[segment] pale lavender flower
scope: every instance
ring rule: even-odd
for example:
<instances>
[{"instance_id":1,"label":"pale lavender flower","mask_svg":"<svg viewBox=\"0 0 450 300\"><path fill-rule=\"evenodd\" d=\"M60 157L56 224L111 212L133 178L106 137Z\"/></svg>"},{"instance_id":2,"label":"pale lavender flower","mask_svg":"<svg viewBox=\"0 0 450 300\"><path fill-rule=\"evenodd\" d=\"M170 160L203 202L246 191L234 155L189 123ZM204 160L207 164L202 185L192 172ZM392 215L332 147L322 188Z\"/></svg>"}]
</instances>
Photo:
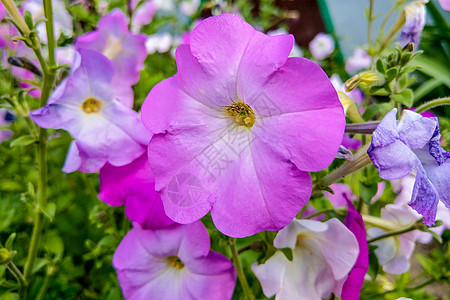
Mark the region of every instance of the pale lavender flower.
<instances>
[{"instance_id":1,"label":"pale lavender flower","mask_svg":"<svg viewBox=\"0 0 450 300\"><path fill-rule=\"evenodd\" d=\"M81 48L75 57L71 74L56 89L45 106L30 113L30 118L40 126L46 128L65 129L73 136L74 140L71 145L63 170L65 172L71 172L78 170L85 172L96 172L107 162L114 166L123 166L133 161L144 153L150 138L150 133L143 127L138 113L125 106L114 97L112 85L112 79L114 75L114 68L111 62L99 52Z\"/></svg>"},{"instance_id":2,"label":"pale lavender flower","mask_svg":"<svg viewBox=\"0 0 450 300\"><path fill-rule=\"evenodd\" d=\"M410 259L415 247L415 241L417 237L417 230L381 239L372 243L374 245L378 246L375 252L379 262L385 272L392 274L401 274L407 272L410 267ZM406 206L390 204L381 209L381 217L386 220L398 225L398 229L406 228L414 224L417 219L416 215ZM373 238L387 233L387 230L376 227L373 227L368 229L367 233L369 238Z\"/></svg>"},{"instance_id":3,"label":"pale lavender flower","mask_svg":"<svg viewBox=\"0 0 450 300\"><path fill-rule=\"evenodd\" d=\"M156 4L152 1L146 1L141 5L134 11L132 20L131 31L134 33L138 33L144 25L146 25L150 23L157 10L157 8Z\"/></svg>"},{"instance_id":4,"label":"pale lavender flower","mask_svg":"<svg viewBox=\"0 0 450 300\"><path fill-rule=\"evenodd\" d=\"M353 53L347 60L345 66L346 71L351 75L355 74L359 71L363 69L367 69L370 67L371 63L371 56L364 50L360 48L356 48Z\"/></svg>"},{"instance_id":5,"label":"pale lavender flower","mask_svg":"<svg viewBox=\"0 0 450 300\"><path fill-rule=\"evenodd\" d=\"M83 35L78 38L75 45L77 49L91 49L101 52L113 62L115 70L115 74L113 81L114 94L118 99L127 106L131 107L134 101L133 92L131 86L137 83L140 75L139 71L144 68L144 61L147 55L145 48L146 35L133 34L128 31L128 21L123 12L119 9L115 9L100 20L97 30Z\"/></svg>"},{"instance_id":6,"label":"pale lavender flower","mask_svg":"<svg viewBox=\"0 0 450 300\"><path fill-rule=\"evenodd\" d=\"M426 20L426 12L425 5L429 0L421 0L412 2L405 6L403 12L405 19L405 23L401 31L398 41L401 45L403 47L409 43L413 43L417 46L420 40L420 36L425 24Z\"/></svg>"},{"instance_id":7,"label":"pale lavender flower","mask_svg":"<svg viewBox=\"0 0 450 300\"><path fill-rule=\"evenodd\" d=\"M262 286L265 296L270 297L276 294L275 299L317 300L328 297L333 293L339 297L343 283L354 265L359 253L358 243L353 233L337 219L333 218L325 222L295 219L278 233L274 241L274 246L279 249L286 248L292 248L293 258L290 262L282 252L278 251L262 265L253 264L252 269Z\"/></svg>"},{"instance_id":8,"label":"pale lavender flower","mask_svg":"<svg viewBox=\"0 0 450 300\"><path fill-rule=\"evenodd\" d=\"M447 11L450 11L450 0L439 0L439 2L442 8Z\"/></svg>"},{"instance_id":9,"label":"pale lavender flower","mask_svg":"<svg viewBox=\"0 0 450 300\"><path fill-rule=\"evenodd\" d=\"M318 33L314 38L309 44L309 48L314 58L319 59L317 60L322 60L328 57L335 49L335 42L332 36L328 34L324 33Z\"/></svg>"},{"instance_id":10,"label":"pale lavender flower","mask_svg":"<svg viewBox=\"0 0 450 300\"><path fill-rule=\"evenodd\" d=\"M198 299L221 300L231 299L236 281L236 272L231 262L221 254L210 250L210 240L207 230L200 221L185 225L177 224L164 228L143 230L138 224L134 224L134 228L124 237L117 249L113 259L113 264L117 272L120 285L125 299L130 300L145 300L149 299L166 300L193 300Z\"/></svg>"},{"instance_id":11,"label":"pale lavender flower","mask_svg":"<svg viewBox=\"0 0 450 300\"><path fill-rule=\"evenodd\" d=\"M396 119L397 109L393 109L382 120L373 134L372 141L368 154L378 171L381 178L389 180L404 177L412 173L416 175L411 201L409 205L424 217L424 224L433 226L436 216L436 210L440 199L448 209L450 205L450 158L450 152L441 148L439 142L439 126L436 118L427 118L409 110L405 110L401 119L398 123Z\"/></svg>"}]
</instances>

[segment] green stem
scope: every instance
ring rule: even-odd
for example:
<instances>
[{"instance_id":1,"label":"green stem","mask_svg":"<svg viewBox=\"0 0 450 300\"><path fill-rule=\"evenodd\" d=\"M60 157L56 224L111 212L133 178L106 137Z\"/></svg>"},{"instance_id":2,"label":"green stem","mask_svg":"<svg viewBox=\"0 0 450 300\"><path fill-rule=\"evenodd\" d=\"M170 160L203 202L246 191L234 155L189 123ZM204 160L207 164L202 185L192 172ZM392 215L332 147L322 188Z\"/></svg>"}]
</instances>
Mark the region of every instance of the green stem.
<instances>
[{"instance_id":1,"label":"green stem","mask_svg":"<svg viewBox=\"0 0 450 300\"><path fill-rule=\"evenodd\" d=\"M255 299L251 291L247 281L239 259L238 253L236 247L236 239L232 238L229 242L230 249L232 254L232 260L236 270L238 278L244 292L245 298L246 300L250 300Z\"/></svg>"},{"instance_id":2,"label":"green stem","mask_svg":"<svg viewBox=\"0 0 450 300\"><path fill-rule=\"evenodd\" d=\"M373 238L368 240L367 239L367 243L372 243L381 239L382 239L398 235L412 231L417 229L415 224L407 228L401 230L390 232L387 233Z\"/></svg>"},{"instance_id":3,"label":"green stem","mask_svg":"<svg viewBox=\"0 0 450 300\"><path fill-rule=\"evenodd\" d=\"M320 210L314 213L307 217L305 218L307 219L311 219L319 215L323 214L334 213L338 215L341 215L341 212L340 212L335 209L322 209L324 210Z\"/></svg>"},{"instance_id":4,"label":"green stem","mask_svg":"<svg viewBox=\"0 0 450 300\"><path fill-rule=\"evenodd\" d=\"M50 0L44 0L43 3L44 8L44 12L46 20L47 45L48 49L48 60L50 68L54 67L56 66L55 53L55 40L54 33L53 20L52 5L52 1ZM53 71L50 72L53 73Z\"/></svg>"},{"instance_id":5,"label":"green stem","mask_svg":"<svg viewBox=\"0 0 450 300\"><path fill-rule=\"evenodd\" d=\"M45 294L50 282L51 276L50 274L47 274L44 279L44 281L41 286L38 294L35 300L39 300L44 299Z\"/></svg>"},{"instance_id":6,"label":"green stem","mask_svg":"<svg viewBox=\"0 0 450 300\"><path fill-rule=\"evenodd\" d=\"M396 11L399 5L398 1L390 10L385 17L382 22L379 29L378 40L382 40L381 39L383 35L384 29L387 23L387 22L395 11Z\"/></svg>"},{"instance_id":7,"label":"green stem","mask_svg":"<svg viewBox=\"0 0 450 300\"><path fill-rule=\"evenodd\" d=\"M428 285L436 281L434 280L436 279L432 278L414 287L404 289L406 290L404 291L412 291L419 290Z\"/></svg>"},{"instance_id":8,"label":"green stem","mask_svg":"<svg viewBox=\"0 0 450 300\"><path fill-rule=\"evenodd\" d=\"M368 23L368 44L369 50L372 44L372 30L373 16L373 12L374 0L370 0L369 8Z\"/></svg>"},{"instance_id":9,"label":"green stem","mask_svg":"<svg viewBox=\"0 0 450 300\"><path fill-rule=\"evenodd\" d=\"M438 106L449 105L450 105L450 97L445 97L447 98L441 98L432 100L423 104L416 109L415 112L419 113L425 111L426 111Z\"/></svg>"},{"instance_id":10,"label":"green stem","mask_svg":"<svg viewBox=\"0 0 450 300\"><path fill-rule=\"evenodd\" d=\"M47 131L43 128L39 128L38 141L36 148L36 153L38 176L38 190L37 205L35 209L35 213L34 224L27 259L25 265L24 276L25 282L29 282L33 271L38 253L40 243L42 234L44 218L41 211L47 204L47 185L48 181L47 166ZM55 42L53 30L53 17L51 0L44 0L44 12L46 20L46 24L48 53L48 65L45 60L39 48L35 47L33 49L40 63L44 76L44 83L41 91L40 106L45 106L52 90L55 77L53 69L56 65L55 56ZM22 295L23 299L26 299L27 288Z\"/></svg>"},{"instance_id":11,"label":"green stem","mask_svg":"<svg viewBox=\"0 0 450 300\"><path fill-rule=\"evenodd\" d=\"M25 278L21 272L13 262L9 262L7 265L8 270L15 276L18 281L21 287L25 286L26 284Z\"/></svg>"}]
</instances>

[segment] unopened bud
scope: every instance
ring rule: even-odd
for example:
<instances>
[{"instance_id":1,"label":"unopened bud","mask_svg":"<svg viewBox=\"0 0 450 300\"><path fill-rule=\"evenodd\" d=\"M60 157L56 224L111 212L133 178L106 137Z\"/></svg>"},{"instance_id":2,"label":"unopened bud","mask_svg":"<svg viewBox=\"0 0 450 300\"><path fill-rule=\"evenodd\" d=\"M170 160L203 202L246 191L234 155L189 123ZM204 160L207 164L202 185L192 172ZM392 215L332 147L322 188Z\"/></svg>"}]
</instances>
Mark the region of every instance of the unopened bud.
<instances>
[{"instance_id":1,"label":"unopened bud","mask_svg":"<svg viewBox=\"0 0 450 300\"><path fill-rule=\"evenodd\" d=\"M347 92L351 91L360 85L365 86L363 87L368 87L381 85L384 81L384 76L379 73L375 71L365 71L355 75L351 78L345 82L345 87Z\"/></svg>"},{"instance_id":2,"label":"unopened bud","mask_svg":"<svg viewBox=\"0 0 450 300\"><path fill-rule=\"evenodd\" d=\"M414 43L409 43L407 44L401 49L405 52L413 52L414 50Z\"/></svg>"},{"instance_id":3,"label":"unopened bud","mask_svg":"<svg viewBox=\"0 0 450 300\"><path fill-rule=\"evenodd\" d=\"M363 123L364 121L361 116L355 104L351 98L346 94L338 91L338 96L340 101L343 106L345 115L353 122L358 123Z\"/></svg>"},{"instance_id":4,"label":"unopened bud","mask_svg":"<svg viewBox=\"0 0 450 300\"><path fill-rule=\"evenodd\" d=\"M10 251L5 248L0 248L0 264L5 264L9 262L11 258Z\"/></svg>"}]
</instances>

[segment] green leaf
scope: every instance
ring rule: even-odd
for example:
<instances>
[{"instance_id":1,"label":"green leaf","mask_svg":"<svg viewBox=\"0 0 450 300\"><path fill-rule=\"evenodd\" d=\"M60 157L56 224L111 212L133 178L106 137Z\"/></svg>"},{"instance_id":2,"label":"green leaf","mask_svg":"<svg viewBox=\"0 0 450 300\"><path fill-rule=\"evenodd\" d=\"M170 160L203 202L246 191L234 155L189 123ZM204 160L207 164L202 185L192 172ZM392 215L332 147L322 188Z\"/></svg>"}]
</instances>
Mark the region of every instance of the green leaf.
<instances>
[{"instance_id":1,"label":"green leaf","mask_svg":"<svg viewBox=\"0 0 450 300\"><path fill-rule=\"evenodd\" d=\"M412 54L413 53L408 52L406 53L404 53L401 58L400 64L403 66L404 66L411 60Z\"/></svg>"},{"instance_id":2,"label":"green leaf","mask_svg":"<svg viewBox=\"0 0 450 300\"><path fill-rule=\"evenodd\" d=\"M30 30L32 30L34 26L32 17L31 13L27 10L25 10L24 14L24 18L25 22Z\"/></svg>"},{"instance_id":3,"label":"green leaf","mask_svg":"<svg viewBox=\"0 0 450 300\"><path fill-rule=\"evenodd\" d=\"M420 67L419 71L427 75L443 82L446 86L450 88L450 69L443 63L439 61L429 57L421 55L415 58L414 64Z\"/></svg>"},{"instance_id":4,"label":"green leaf","mask_svg":"<svg viewBox=\"0 0 450 300\"><path fill-rule=\"evenodd\" d=\"M284 248L280 249L281 251L289 261L292 261L293 259L293 253L291 248Z\"/></svg>"},{"instance_id":5,"label":"green leaf","mask_svg":"<svg viewBox=\"0 0 450 300\"><path fill-rule=\"evenodd\" d=\"M18 146L20 147L27 146L38 141L32 136L28 135L24 135L12 141L10 145L11 148Z\"/></svg>"},{"instance_id":6,"label":"green leaf","mask_svg":"<svg viewBox=\"0 0 450 300\"><path fill-rule=\"evenodd\" d=\"M377 193L378 187L377 183L368 184L361 182L359 182L360 191L360 195L365 203L369 204L372 199L375 195Z\"/></svg>"},{"instance_id":7,"label":"green leaf","mask_svg":"<svg viewBox=\"0 0 450 300\"><path fill-rule=\"evenodd\" d=\"M374 251L377 247L378 246L369 245L369 266L367 274L374 280L376 279L379 269L379 265L377 256L375 255Z\"/></svg>"},{"instance_id":8,"label":"green leaf","mask_svg":"<svg viewBox=\"0 0 450 300\"><path fill-rule=\"evenodd\" d=\"M396 102L399 103L400 103L408 107L411 107L413 104L413 95L411 90L410 89L406 89L401 92L400 93L391 95L391 99Z\"/></svg>"},{"instance_id":9,"label":"green leaf","mask_svg":"<svg viewBox=\"0 0 450 300\"><path fill-rule=\"evenodd\" d=\"M404 74L399 78L398 82L400 90L403 90L406 86L407 81L408 77L407 79L407 75L406 73Z\"/></svg>"},{"instance_id":10,"label":"green leaf","mask_svg":"<svg viewBox=\"0 0 450 300\"><path fill-rule=\"evenodd\" d=\"M43 237L43 247L48 251L54 254L58 254L64 252L64 243L62 239L59 235L57 231L51 230L53 231L48 231Z\"/></svg>"},{"instance_id":11,"label":"green leaf","mask_svg":"<svg viewBox=\"0 0 450 300\"><path fill-rule=\"evenodd\" d=\"M432 78L423 83L415 90L414 91L414 96L415 102L416 102L421 99L426 95L435 89L443 84L443 82L441 80Z\"/></svg>"},{"instance_id":12,"label":"green leaf","mask_svg":"<svg viewBox=\"0 0 450 300\"><path fill-rule=\"evenodd\" d=\"M54 215L55 217L56 208L56 204L52 202L51 202L47 204L47 205L43 210L42 208L43 213L51 220L49 221L53 221Z\"/></svg>"},{"instance_id":13,"label":"green leaf","mask_svg":"<svg viewBox=\"0 0 450 300\"><path fill-rule=\"evenodd\" d=\"M438 279L440 278L442 274L440 269L432 259L421 254L417 254L416 257L421 266L423 267L426 272L434 278Z\"/></svg>"},{"instance_id":14,"label":"green leaf","mask_svg":"<svg viewBox=\"0 0 450 300\"><path fill-rule=\"evenodd\" d=\"M384 74L386 73L386 69L384 64L382 60L381 59L380 57L376 62L376 68L379 73Z\"/></svg>"},{"instance_id":15,"label":"green leaf","mask_svg":"<svg viewBox=\"0 0 450 300\"><path fill-rule=\"evenodd\" d=\"M16 233L14 231L13 234L12 232L5 243L5 248L9 250L10 252L12 249L12 248L14 241L16 237Z\"/></svg>"},{"instance_id":16,"label":"green leaf","mask_svg":"<svg viewBox=\"0 0 450 300\"><path fill-rule=\"evenodd\" d=\"M390 82L395 79L398 73L398 69L395 67L391 68L386 71L386 79L389 83Z\"/></svg>"}]
</instances>

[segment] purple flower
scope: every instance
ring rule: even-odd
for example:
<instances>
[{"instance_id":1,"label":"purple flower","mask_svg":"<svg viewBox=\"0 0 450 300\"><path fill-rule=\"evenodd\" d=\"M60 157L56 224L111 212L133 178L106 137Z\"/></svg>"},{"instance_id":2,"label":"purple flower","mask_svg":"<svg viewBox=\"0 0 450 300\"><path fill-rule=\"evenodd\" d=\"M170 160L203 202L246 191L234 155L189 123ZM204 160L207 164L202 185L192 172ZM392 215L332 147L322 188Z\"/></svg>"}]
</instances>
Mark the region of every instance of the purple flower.
<instances>
[{"instance_id":1,"label":"purple flower","mask_svg":"<svg viewBox=\"0 0 450 300\"><path fill-rule=\"evenodd\" d=\"M141 34L132 34L128 32L128 22L126 17L120 9L116 9L102 18L99 23L96 31L87 33L76 39L76 49L90 49L100 51L113 62L115 70L115 75L113 78L113 86L116 97L127 106L131 107L134 101L133 94L132 85L136 84L140 76L139 71L144 68L144 61L147 55L145 47L146 36Z\"/></svg>"},{"instance_id":2,"label":"purple flower","mask_svg":"<svg viewBox=\"0 0 450 300\"><path fill-rule=\"evenodd\" d=\"M425 24L426 20L426 12L425 5L429 0L424 1L422 0L412 2L405 6L402 12L405 18L405 23L401 31L398 41L401 45L403 47L409 43L413 43L417 46L420 40L420 36Z\"/></svg>"},{"instance_id":3,"label":"purple flower","mask_svg":"<svg viewBox=\"0 0 450 300\"><path fill-rule=\"evenodd\" d=\"M175 223L165 214L161 198L155 190L155 179L150 169L146 152L144 154L126 166L116 167L108 163L101 168L99 176L100 182L100 189L99 198L108 204L114 206L120 206L125 204L125 211L127 216L131 221L139 223L141 227L145 229L165 227Z\"/></svg>"},{"instance_id":4,"label":"purple flower","mask_svg":"<svg viewBox=\"0 0 450 300\"><path fill-rule=\"evenodd\" d=\"M134 11L132 21L131 31L135 33L139 32L143 26L149 24L157 10L157 5L152 1L146 1L143 3Z\"/></svg>"},{"instance_id":5,"label":"purple flower","mask_svg":"<svg viewBox=\"0 0 450 300\"><path fill-rule=\"evenodd\" d=\"M359 252L358 257L343 286L341 296L342 300L349 300L353 299L358 300L363 283L365 275L367 272L369 264L369 258L368 247L364 222L362 217L355 208L351 202L347 198L348 212L345 218L344 223L351 232L353 233L357 240L359 248Z\"/></svg>"},{"instance_id":6,"label":"purple flower","mask_svg":"<svg viewBox=\"0 0 450 300\"><path fill-rule=\"evenodd\" d=\"M207 231L202 222L198 221L187 225L175 224L167 228L142 230L136 223L132 230L126 235L118 247L113 259L113 264L118 273L118 277L125 299L130 300L144 300L148 299L169 300L189 300L200 299L223 300L231 299L236 281L236 272L231 262L223 255L210 250L210 240Z\"/></svg>"},{"instance_id":7,"label":"purple flower","mask_svg":"<svg viewBox=\"0 0 450 300\"><path fill-rule=\"evenodd\" d=\"M122 166L131 162L145 152L145 146L150 138L150 133L143 127L138 114L115 99L112 87L112 80L114 73L114 68L110 61L100 53L92 50L82 49L75 56L71 74L55 91L50 98L47 105L30 113L30 118L40 126L44 128L66 129L75 139L72 143L63 170L65 172L72 172L78 170L85 172L96 172L107 162L115 166Z\"/></svg>"},{"instance_id":8,"label":"purple flower","mask_svg":"<svg viewBox=\"0 0 450 300\"><path fill-rule=\"evenodd\" d=\"M319 59L317 60L322 60L328 57L335 49L335 42L332 36L328 34L324 33L318 33L314 38L309 44L309 48L314 58Z\"/></svg>"},{"instance_id":9,"label":"purple flower","mask_svg":"<svg viewBox=\"0 0 450 300\"><path fill-rule=\"evenodd\" d=\"M397 109L392 109L383 119L373 134L372 143L368 151L369 156L377 169L381 178L389 180L404 177L412 173L416 174L416 178L411 201L409 205L424 217L424 224L433 226L435 219L437 206L440 199L448 209L450 205L450 153L441 148L439 142L439 126L436 118L427 118L409 110L405 110L402 118L397 125L396 117Z\"/></svg>"},{"instance_id":10,"label":"purple flower","mask_svg":"<svg viewBox=\"0 0 450 300\"><path fill-rule=\"evenodd\" d=\"M318 171L328 166L335 156L342 139L345 122L342 106L333 87L324 72L315 64L303 58L288 58L294 41L291 35L268 36L255 30L236 15L226 14L204 20L192 32L190 45L179 45L176 54L178 73L154 87L143 104L142 117L145 126L155 134L149 145L149 160L156 179L156 189L161 195L167 215L178 223L189 223L199 219L210 211L216 227L224 234L235 237L247 236L263 230L279 230L288 224L308 200L311 192L311 179L308 171ZM189 194L189 203L180 204L174 193ZM179 186L185 184L183 178L190 178L190 187L179 191Z\"/></svg>"},{"instance_id":11,"label":"purple flower","mask_svg":"<svg viewBox=\"0 0 450 300\"><path fill-rule=\"evenodd\" d=\"M333 292L339 297L343 281L354 265L359 253L357 240L350 230L343 225L338 219L334 218L323 223L318 221L294 219L291 223L279 232L274 241L274 246L279 249L292 248L293 258L290 262L282 252L278 251L262 265L253 264L252 269L261 284L264 293L268 298L276 294L275 300L287 299L308 300L318 300L329 297Z\"/></svg>"},{"instance_id":12,"label":"purple flower","mask_svg":"<svg viewBox=\"0 0 450 300\"><path fill-rule=\"evenodd\" d=\"M362 69L366 69L370 68L372 58L371 57L366 51L360 48L356 48L353 53L352 56L347 59L345 66L346 71L351 75L355 74Z\"/></svg>"},{"instance_id":13,"label":"purple flower","mask_svg":"<svg viewBox=\"0 0 450 300\"><path fill-rule=\"evenodd\" d=\"M0 108L0 126L6 126L10 124L14 119L14 115L13 115L8 111L6 109ZM13 132L9 130L0 129L0 143L10 138L13 134Z\"/></svg>"}]
</instances>

